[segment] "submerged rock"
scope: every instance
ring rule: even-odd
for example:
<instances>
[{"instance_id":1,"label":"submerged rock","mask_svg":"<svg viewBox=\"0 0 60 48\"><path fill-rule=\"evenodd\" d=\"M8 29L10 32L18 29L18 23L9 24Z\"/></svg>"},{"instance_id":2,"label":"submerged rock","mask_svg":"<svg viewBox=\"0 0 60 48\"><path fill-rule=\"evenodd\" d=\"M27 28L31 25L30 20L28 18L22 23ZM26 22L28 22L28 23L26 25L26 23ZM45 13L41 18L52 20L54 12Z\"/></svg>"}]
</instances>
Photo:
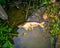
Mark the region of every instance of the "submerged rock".
<instances>
[{"instance_id":1,"label":"submerged rock","mask_svg":"<svg viewBox=\"0 0 60 48\"><path fill-rule=\"evenodd\" d=\"M8 19L8 16L0 4L0 18L4 20Z\"/></svg>"},{"instance_id":2,"label":"submerged rock","mask_svg":"<svg viewBox=\"0 0 60 48\"><path fill-rule=\"evenodd\" d=\"M14 48L51 48L50 45L51 45L50 42L49 37L49 33L48 32L44 32L42 28L38 26L36 27L32 30L28 30L28 31L22 28L18 29L17 33L18 32L21 36L15 37L13 38L15 45L14 43ZM26 33L26 35L23 35L23 33Z\"/></svg>"},{"instance_id":3,"label":"submerged rock","mask_svg":"<svg viewBox=\"0 0 60 48\"><path fill-rule=\"evenodd\" d=\"M46 9L45 5L44 7L42 7L38 9L35 10L32 14L27 20L27 21L36 22L40 22L44 21L43 17L42 17L46 10Z\"/></svg>"},{"instance_id":4,"label":"submerged rock","mask_svg":"<svg viewBox=\"0 0 60 48\"><path fill-rule=\"evenodd\" d=\"M40 22L39 18L35 16L31 15L33 16L30 16L27 20L27 21L36 22Z\"/></svg>"}]
</instances>

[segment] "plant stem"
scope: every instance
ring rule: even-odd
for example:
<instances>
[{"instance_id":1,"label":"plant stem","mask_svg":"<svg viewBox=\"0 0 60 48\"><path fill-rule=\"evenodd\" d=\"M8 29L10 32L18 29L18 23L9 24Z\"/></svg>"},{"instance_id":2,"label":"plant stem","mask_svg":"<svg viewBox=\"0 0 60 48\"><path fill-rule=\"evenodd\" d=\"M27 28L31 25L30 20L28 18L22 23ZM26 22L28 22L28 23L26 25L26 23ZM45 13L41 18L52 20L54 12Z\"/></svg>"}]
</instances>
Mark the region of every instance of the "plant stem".
<instances>
[{"instance_id":1,"label":"plant stem","mask_svg":"<svg viewBox=\"0 0 60 48\"><path fill-rule=\"evenodd\" d=\"M26 20L27 18L29 9L31 1L31 0L29 2L29 3L26 13Z\"/></svg>"}]
</instances>

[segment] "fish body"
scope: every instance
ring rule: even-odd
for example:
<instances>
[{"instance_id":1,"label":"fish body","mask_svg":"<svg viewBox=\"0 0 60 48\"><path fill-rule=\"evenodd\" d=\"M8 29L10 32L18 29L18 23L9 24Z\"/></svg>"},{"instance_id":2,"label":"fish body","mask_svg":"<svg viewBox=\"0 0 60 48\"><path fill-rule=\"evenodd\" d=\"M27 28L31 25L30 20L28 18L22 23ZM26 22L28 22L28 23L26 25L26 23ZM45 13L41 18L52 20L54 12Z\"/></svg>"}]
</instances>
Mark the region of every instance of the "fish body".
<instances>
[{"instance_id":1,"label":"fish body","mask_svg":"<svg viewBox=\"0 0 60 48\"><path fill-rule=\"evenodd\" d=\"M23 25L22 26L20 25L17 27L21 28L21 27L27 30L32 29L37 26L39 26L43 28L44 28L44 23L46 22L37 23L39 22L28 22Z\"/></svg>"}]
</instances>

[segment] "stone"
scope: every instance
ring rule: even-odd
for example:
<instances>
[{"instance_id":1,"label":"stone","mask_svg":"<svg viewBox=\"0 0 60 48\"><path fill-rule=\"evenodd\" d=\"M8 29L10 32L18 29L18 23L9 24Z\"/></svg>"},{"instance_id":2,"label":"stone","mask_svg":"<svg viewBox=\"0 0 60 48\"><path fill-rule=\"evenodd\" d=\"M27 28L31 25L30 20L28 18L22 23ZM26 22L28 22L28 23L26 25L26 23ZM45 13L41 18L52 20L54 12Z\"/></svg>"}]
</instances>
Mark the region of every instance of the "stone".
<instances>
[{"instance_id":1,"label":"stone","mask_svg":"<svg viewBox=\"0 0 60 48\"><path fill-rule=\"evenodd\" d=\"M22 28L23 29L19 28L21 29L18 29L18 33L21 34L26 33L24 32L28 33L24 36L24 35L19 36L15 38L14 37L14 41L15 45L14 43L14 48L18 48L16 47L21 48L52 48L49 46L51 46L50 42L51 44L49 37L50 39L49 34L48 32L44 32L42 28L38 26L36 27L32 30L28 30L28 31Z\"/></svg>"},{"instance_id":2,"label":"stone","mask_svg":"<svg viewBox=\"0 0 60 48\"><path fill-rule=\"evenodd\" d=\"M8 16L0 4L0 18L4 20L8 19Z\"/></svg>"}]
</instances>

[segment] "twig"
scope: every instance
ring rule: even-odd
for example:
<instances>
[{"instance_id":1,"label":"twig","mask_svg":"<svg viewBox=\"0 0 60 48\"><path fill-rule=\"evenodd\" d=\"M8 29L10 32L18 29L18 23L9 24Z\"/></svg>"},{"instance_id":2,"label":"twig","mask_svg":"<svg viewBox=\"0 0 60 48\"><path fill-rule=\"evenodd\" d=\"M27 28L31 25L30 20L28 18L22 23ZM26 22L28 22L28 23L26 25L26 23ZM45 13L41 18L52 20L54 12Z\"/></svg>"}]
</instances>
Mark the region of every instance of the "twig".
<instances>
[{"instance_id":1,"label":"twig","mask_svg":"<svg viewBox=\"0 0 60 48\"><path fill-rule=\"evenodd\" d=\"M26 12L26 20L27 18L29 9L31 1L31 0L29 2L28 8Z\"/></svg>"}]
</instances>

